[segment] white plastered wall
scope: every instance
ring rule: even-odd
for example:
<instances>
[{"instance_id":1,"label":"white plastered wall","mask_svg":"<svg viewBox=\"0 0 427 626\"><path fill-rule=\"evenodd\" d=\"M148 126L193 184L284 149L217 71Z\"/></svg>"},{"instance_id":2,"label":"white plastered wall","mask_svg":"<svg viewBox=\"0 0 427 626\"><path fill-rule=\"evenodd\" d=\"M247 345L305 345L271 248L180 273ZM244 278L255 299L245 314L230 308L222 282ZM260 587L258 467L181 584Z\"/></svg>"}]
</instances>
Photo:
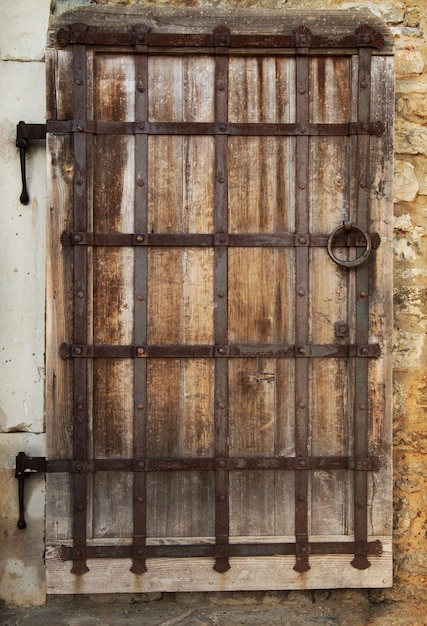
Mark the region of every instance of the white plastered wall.
<instances>
[{"instance_id":1,"label":"white plastered wall","mask_svg":"<svg viewBox=\"0 0 427 626\"><path fill-rule=\"evenodd\" d=\"M8 604L39 604L44 601L45 589L43 554L44 548L44 478L36 476L26 480L26 509L27 529L17 530L18 508L17 482L14 476L15 455L21 450L29 455L45 456L44 417L45 230L46 168L43 142L29 149L27 159L27 180L31 202L26 207L18 202L21 191L19 153L15 145L17 123L22 120L28 123L45 123L45 77L44 52L51 0L0 0L0 266L1 270L0 289L0 525L0 599Z\"/></svg>"}]
</instances>

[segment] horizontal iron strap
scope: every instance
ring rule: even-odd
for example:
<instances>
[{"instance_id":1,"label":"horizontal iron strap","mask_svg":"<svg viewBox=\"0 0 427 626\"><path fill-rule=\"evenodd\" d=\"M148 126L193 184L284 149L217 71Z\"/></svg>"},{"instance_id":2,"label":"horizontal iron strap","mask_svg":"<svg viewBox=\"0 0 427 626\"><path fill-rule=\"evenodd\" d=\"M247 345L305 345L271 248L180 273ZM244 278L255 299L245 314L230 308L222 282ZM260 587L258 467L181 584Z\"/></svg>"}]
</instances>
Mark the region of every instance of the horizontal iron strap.
<instances>
[{"instance_id":1,"label":"horizontal iron strap","mask_svg":"<svg viewBox=\"0 0 427 626\"><path fill-rule=\"evenodd\" d=\"M227 544L221 545L221 554L228 557L261 556L288 556L295 555L296 549L296 543L290 543ZM175 558L216 557L216 544L175 545L149 545L144 547L144 558ZM58 549L61 560L108 558L133 558L133 549L132 545L122 546L113 546L109 545L99 546L71 547L63 545ZM366 542L362 547L356 546L356 542L314 542L308 544L307 550L311 555L336 554L354 554L356 550L374 556L380 556L382 552L382 545L380 541Z\"/></svg>"},{"instance_id":2,"label":"horizontal iron strap","mask_svg":"<svg viewBox=\"0 0 427 626\"><path fill-rule=\"evenodd\" d=\"M242 344L217 346L209 345L146 345L142 346L126 345L71 345L63 343L60 348L59 354L63 359L72 358L212 358L304 358L333 358L366 357L377 358L381 355L379 344L369 344L361 346L341 344L307 345L303 346L285 345L246 345Z\"/></svg>"},{"instance_id":3,"label":"horizontal iron strap","mask_svg":"<svg viewBox=\"0 0 427 626\"><path fill-rule=\"evenodd\" d=\"M92 246L211 246L252 247L299 247L303 246L316 247L327 247L330 234L260 233L237 233L231 234L193 233L110 233L77 232L65 231L61 235L61 242L64 247L84 245ZM342 233L336 235L333 240L333 247L361 247L366 248L366 239L358 233ZM379 247L379 237L378 233L371 233L372 248Z\"/></svg>"},{"instance_id":4,"label":"horizontal iron strap","mask_svg":"<svg viewBox=\"0 0 427 626\"><path fill-rule=\"evenodd\" d=\"M343 456L306 457L302 458L290 457L210 458L159 458L93 459L88 461L67 459L47 460L43 457L26 457L20 463L20 472L25 475L38 472L59 473L89 473L105 471L130 472L190 471L251 470L341 470L380 471L380 461L378 457L370 457L357 459Z\"/></svg>"},{"instance_id":5,"label":"horizontal iron strap","mask_svg":"<svg viewBox=\"0 0 427 626\"><path fill-rule=\"evenodd\" d=\"M243 136L323 136L382 135L384 131L384 123L377 121L363 124L356 122L337 124L302 124L292 123L288 124L264 123L209 123L187 122L113 122L86 120L67 120L63 121L49 120L47 124L47 132L55 133L83 132L102 135L107 134L137 134L160 135L220 135Z\"/></svg>"},{"instance_id":6,"label":"horizontal iron strap","mask_svg":"<svg viewBox=\"0 0 427 626\"><path fill-rule=\"evenodd\" d=\"M62 47L72 44L128 46L147 46L149 52L149 47L170 48L212 48L213 53L216 47L235 48L256 48L279 49L309 47L313 48L326 49L371 47L380 49L385 44L382 34L369 27L362 26L358 28L356 32L340 37L333 38L315 34L308 31L304 38L297 32L286 34L227 34L223 42L216 32L202 34L190 33L162 33L150 32L146 26L136 26L133 31L111 32L91 30L83 24L76 24L67 29L59 29L57 33L57 42Z\"/></svg>"}]
</instances>

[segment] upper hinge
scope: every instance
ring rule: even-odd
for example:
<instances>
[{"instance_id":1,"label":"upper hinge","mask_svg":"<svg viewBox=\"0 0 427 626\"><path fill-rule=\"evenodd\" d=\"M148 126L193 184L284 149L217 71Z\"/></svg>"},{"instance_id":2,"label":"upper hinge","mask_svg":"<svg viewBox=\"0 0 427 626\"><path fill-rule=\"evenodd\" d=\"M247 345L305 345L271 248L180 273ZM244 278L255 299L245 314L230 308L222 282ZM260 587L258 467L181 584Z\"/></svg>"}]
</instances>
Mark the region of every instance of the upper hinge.
<instances>
[{"instance_id":1,"label":"upper hinge","mask_svg":"<svg viewBox=\"0 0 427 626\"><path fill-rule=\"evenodd\" d=\"M26 206L29 202L29 195L27 190L26 177L26 150L28 149L30 141L37 140L45 140L47 129L47 124L28 124L21 120L17 125L16 146L20 151L21 176L22 182L22 191L20 197L20 202Z\"/></svg>"}]
</instances>

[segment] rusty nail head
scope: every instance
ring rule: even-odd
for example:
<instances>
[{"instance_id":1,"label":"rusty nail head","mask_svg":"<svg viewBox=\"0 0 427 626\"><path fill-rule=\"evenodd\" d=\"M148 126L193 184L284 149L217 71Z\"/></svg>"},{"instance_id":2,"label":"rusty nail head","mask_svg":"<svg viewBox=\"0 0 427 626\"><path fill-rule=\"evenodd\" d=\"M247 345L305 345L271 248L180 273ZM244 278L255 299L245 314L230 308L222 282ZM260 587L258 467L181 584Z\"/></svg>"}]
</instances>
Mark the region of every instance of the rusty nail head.
<instances>
[{"instance_id":1,"label":"rusty nail head","mask_svg":"<svg viewBox=\"0 0 427 626\"><path fill-rule=\"evenodd\" d=\"M142 295L138 295L137 298L137 300L142 302L143 300L144 302L144 296Z\"/></svg>"},{"instance_id":2,"label":"rusty nail head","mask_svg":"<svg viewBox=\"0 0 427 626\"><path fill-rule=\"evenodd\" d=\"M221 292L218 294L219 299L220 298L224 298L225 296L225 294Z\"/></svg>"},{"instance_id":3,"label":"rusty nail head","mask_svg":"<svg viewBox=\"0 0 427 626\"><path fill-rule=\"evenodd\" d=\"M224 183L225 182L225 178L223 176L219 176L218 178L218 182L220 183Z\"/></svg>"},{"instance_id":4,"label":"rusty nail head","mask_svg":"<svg viewBox=\"0 0 427 626\"><path fill-rule=\"evenodd\" d=\"M144 408L144 404L140 403L137 405L137 409L139 410L143 410Z\"/></svg>"},{"instance_id":5,"label":"rusty nail head","mask_svg":"<svg viewBox=\"0 0 427 626\"><path fill-rule=\"evenodd\" d=\"M225 404L223 403L219 403L219 409L223 409L225 408Z\"/></svg>"},{"instance_id":6,"label":"rusty nail head","mask_svg":"<svg viewBox=\"0 0 427 626\"><path fill-rule=\"evenodd\" d=\"M305 291L304 289L300 289L297 291L297 295L301 297L303 297L305 295Z\"/></svg>"},{"instance_id":7,"label":"rusty nail head","mask_svg":"<svg viewBox=\"0 0 427 626\"><path fill-rule=\"evenodd\" d=\"M306 407L306 403L304 401L300 401L298 405L299 408L301 409L305 409Z\"/></svg>"},{"instance_id":8,"label":"rusty nail head","mask_svg":"<svg viewBox=\"0 0 427 626\"><path fill-rule=\"evenodd\" d=\"M221 83L218 83L218 90L223 91L225 90L225 84L223 82L219 82Z\"/></svg>"},{"instance_id":9,"label":"rusty nail head","mask_svg":"<svg viewBox=\"0 0 427 626\"><path fill-rule=\"evenodd\" d=\"M362 404L359 406L360 411L361 409L363 412L366 408L366 406Z\"/></svg>"},{"instance_id":10,"label":"rusty nail head","mask_svg":"<svg viewBox=\"0 0 427 626\"><path fill-rule=\"evenodd\" d=\"M221 132L225 132L227 128L228 127L224 124L221 124L220 127Z\"/></svg>"},{"instance_id":11,"label":"rusty nail head","mask_svg":"<svg viewBox=\"0 0 427 626\"><path fill-rule=\"evenodd\" d=\"M80 86L80 84L81 86L83 82L82 79L76 79L75 83Z\"/></svg>"},{"instance_id":12,"label":"rusty nail head","mask_svg":"<svg viewBox=\"0 0 427 626\"><path fill-rule=\"evenodd\" d=\"M226 498L227 497L223 494L220 494L218 498L219 501L221 502L225 502Z\"/></svg>"},{"instance_id":13,"label":"rusty nail head","mask_svg":"<svg viewBox=\"0 0 427 626\"><path fill-rule=\"evenodd\" d=\"M220 460L222 461L219 461L218 466L221 468L225 468L226 464L224 460Z\"/></svg>"},{"instance_id":14,"label":"rusty nail head","mask_svg":"<svg viewBox=\"0 0 427 626\"><path fill-rule=\"evenodd\" d=\"M138 347L136 353L137 351L137 355L141 355L140 356L145 354L144 348L140 347Z\"/></svg>"},{"instance_id":15,"label":"rusty nail head","mask_svg":"<svg viewBox=\"0 0 427 626\"><path fill-rule=\"evenodd\" d=\"M225 348L219 348L218 351L219 354L224 355L226 352Z\"/></svg>"},{"instance_id":16,"label":"rusty nail head","mask_svg":"<svg viewBox=\"0 0 427 626\"><path fill-rule=\"evenodd\" d=\"M346 325L343 325L339 326L339 332L343 334L346 334L348 331L348 327Z\"/></svg>"},{"instance_id":17,"label":"rusty nail head","mask_svg":"<svg viewBox=\"0 0 427 626\"><path fill-rule=\"evenodd\" d=\"M297 499L299 500L297 501L304 502L306 499L305 495L301 494L299 494Z\"/></svg>"},{"instance_id":18,"label":"rusty nail head","mask_svg":"<svg viewBox=\"0 0 427 626\"><path fill-rule=\"evenodd\" d=\"M299 87L298 92L301 94L305 94L306 92L306 88L304 86L300 86L302 87Z\"/></svg>"},{"instance_id":19,"label":"rusty nail head","mask_svg":"<svg viewBox=\"0 0 427 626\"><path fill-rule=\"evenodd\" d=\"M144 469L145 467L145 463L144 461L140 461L138 462L138 466L140 469Z\"/></svg>"},{"instance_id":20,"label":"rusty nail head","mask_svg":"<svg viewBox=\"0 0 427 626\"><path fill-rule=\"evenodd\" d=\"M307 465L306 461L302 459L300 460L299 460L298 464L301 468L305 468Z\"/></svg>"},{"instance_id":21,"label":"rusty nail head","mask_svg":"<svg viewBox=\"0 0 427 626\"><path fill-rule=\"evenodd\" d=\"M82 353L82 349L78 347L77 346L74 350L74 354L79 355L83 354Z\"/></svg>"},{"instance_id":22,"label":"rusty nail head","mask_svg":"<svg viewBox=\"0 0 427 626\"><path fill-rule=\"evenodd\" d=\"M300 349L299 347L298 353L302 355L305 355L306 353L306 349L302 347Z\"/></svg>"},{"instance_id":23,"label":"rusty nail head","mask_svg":"<svg viewBox=\"0 0 427 626\"><path fill-rule=\"evenodd\" d=\"M78 298L82 299L84 297L84 293L81 291L79 291L77 295L78 297Z\"/></svg>"},{"instance_id":24,"label":"rusty nail head","mask_svg":"<svg viewBox=\"0 0 427 626\"><path fill-rule=\"evenodd\" d=\"M299 243L303 245L307 243L307 239L304 237L300 237L299 239Z\"/></svg>"},{"instance_id":25,"label":"rusty nail head","mask_svg":"<svg viewBox=\"0 0 427 626\"><path fill-rule=\"evenodd\" d=\"M82 404L77 404L77 407L76 407L78 411L82 411L84 407L83 406Z\"/></svg>"},{"instance_id":26,"label":"rusty nail head","mask_svg":"<svg viewBox=\"0 0 427 626\"><path fill-rule=\"evenodd\" d=\"M369 351L368 347L364 346L366 347L362 347L360 352L364 355L368 355Z\"/></svg>"},{"instance_id":27,"label":"rusty nail head","mask_svg":"<svg viewBox=\"0 0 427 626\"><path fill-rule=\"evenodd\" d=\"M139 178L137 181L137 185L140 187L143 187L144 185L144 180L143 180Z\"/></svg>"},{"instance_id":28,"label":"rusty nail head","mask_svg":"<svg viewBox=\"0 0 427 626\"><path fill-rule=\"evenodd\" d=\"M73 241L76 243L80 243L82 240L82 236L79 234L75 234L73 237Z\"/></svg>"},{"instance_id":29,"label":"rusty nail head","mask_svg":"<svg viewBox=\"0 0 427 626\"><path fill-rule=\"evenodd\" d=\"M366 298L368 294L366 293L368 292L363 291L360 293L360 297L362 298Z\"/></svg>"},{"instance_id":30,"label":"rusty nail head","mask_svg":"<svg viewBox=\"0 0 427 626\"><path fill-rule=\"evenodd\" d=\"M84 127L80 124L77 125L77 130L81 132L82 131L84 130Z\"/></svg>"},{"instance_id":31,"label":"rusty nail head","mask_svg":"<svg viewBox=\"0 0 427 626\"><path fill-rule=\"evenodd\" d=\"M137 502L141 504L142 503L144 502L144 498L140 496L139 495L136 499Z\"/></svg>"},{"instance_id":32,"label":"rusty nail head","mask_svg":"<svg viewBox=\"0 0 427 626\"><path fill-rule=\"evenodd\" d=\"M78 472L82 471L83 467L83 466L79 463L75 465L75 470Z\"/></svg>"},{"instance_id":33,"label":"rusty nail head","mask_svg":"<svg viewBox=\"0 0 427 626\"><path fill-rule=\"evenodd\" d=\"M364 79L362 79L360 83L360 85L362 88L366 88L367 86L367 81Z\"/></svg>"},{"instance_id":34,"label":"rusty nail head","mask_svg":"<svg viewBox=\"0 0 427 626\"><path fill-rule=\"evenodd\" d=\"M139 123L138 125L138 129L140 130L144 130L145 126L145 124L143 123Z\"/></svg>"},{"instance_id":35,"label":"rusty nail head","mask_svg":"<svg viewBox=\"0 0 427 626\"><path fill-rule=\"evenodd\" d=\"M298 186L300 190L304 190L306 188L306 184L304 182L300 182Z\"/></svg>"},{"instance_id":36,"label":"rusty nail head","mask_svg":"<svg viewBox=\"0 0 427 626\"><path fill-rule=\"evenodd\" d=\"M140 234L139 233L136 237L136 241L139 242L143 242L144 240L144 236Z\"/></svg>"},{"instance_id":37,"label":"rusty nail head","mask_svg":"<svg viewBox=\"0 0 427 626\"><path fill-rule=\"evenodd\" d=\"M307 548L304 546L303 545L300 549L300 551L302 554L306 554L307 552Z\"/></svg>"},{"instance_id":38,"label":"rusty nail head","mask_svg":"<svg viewBox=\"0 0 427 626\"><path fill-rule=\"evenodd\" d=\"M306 126L302 125L300 128L300 132L302 133L306 133L307 131L307 130Z\"/></svg>"}]
</instances>

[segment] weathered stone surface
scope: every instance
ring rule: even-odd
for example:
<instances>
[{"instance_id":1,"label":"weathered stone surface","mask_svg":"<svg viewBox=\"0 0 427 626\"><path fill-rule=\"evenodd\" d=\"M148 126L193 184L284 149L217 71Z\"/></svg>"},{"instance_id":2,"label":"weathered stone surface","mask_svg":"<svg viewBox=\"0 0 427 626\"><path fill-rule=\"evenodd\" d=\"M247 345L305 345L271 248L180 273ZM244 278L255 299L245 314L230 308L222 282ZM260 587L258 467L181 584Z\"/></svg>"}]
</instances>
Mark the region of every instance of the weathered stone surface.
<instances>
[{"instance_id":1,"label":"weathered stone surface","mask_svg":"<svg viewBox=\"0 0 427 626\"><path fill-rule=\"evenodd\" d=\"M427 155L427 128L413 123L402 120L397 120L395 130L395 152L398 154L418 154Z\"/></svg>"},{"instance_id":2,"label":"weathered stone surface","mask_svg":"<svg viewBox=\"0 0 427 626\"><path fill-rule=\"evenodd\" d=\"M396 202L402 201L409 202L414 200L419 190L419 185L418 180L415 174L415 168L411 163L404 161L395 161L394 178L394 197Z\"/></svg>"},{"instance_id":3,"label":"weathered stone surface","mask_svg":"<svg viewBox=\"0 0 427 626\"><path fill-rule=\"evenodd\" d=\"M407 76L415 74L422 74L424 70L424 60L422 52L417 49L414 48L410 49L397 50L396 54L396 72L397 76Z\"/></svg>"}]
</instances>

